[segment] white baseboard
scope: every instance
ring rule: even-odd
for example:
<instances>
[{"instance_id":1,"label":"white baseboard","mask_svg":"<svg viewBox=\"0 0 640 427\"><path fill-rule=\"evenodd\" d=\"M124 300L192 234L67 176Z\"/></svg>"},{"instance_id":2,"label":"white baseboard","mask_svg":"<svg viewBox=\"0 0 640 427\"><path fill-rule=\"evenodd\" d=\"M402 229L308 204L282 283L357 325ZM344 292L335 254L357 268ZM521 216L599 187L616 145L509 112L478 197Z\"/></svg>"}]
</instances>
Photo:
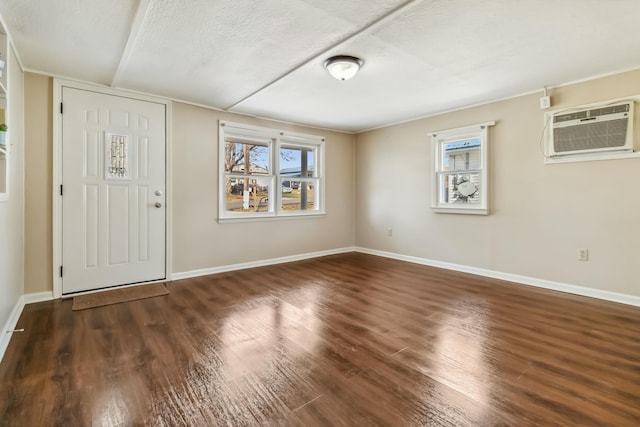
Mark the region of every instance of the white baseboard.
<instances>
[{"instance_id":1,"label":"white baseboard","mask_svg":"<svg viewBox=\"0 0 640 427\"><path fill-rule=\"evenodd\" d=\"M525 276L451 263L410 256L360 247L353 249L358 252L390 258L423 265L430 266L493 278L517 283L557 291L589 297L636 306L640 306L640 297L632 295L618 293L591 288Z\"/></svg>"},{"instance_id":2,"label":"white baseboard","mask_svg":"<svg viewBox=\"0 0 640 427\"><path fill-rule=\"evenodd\" d=\"M1 362L9 343L12 336L11 330L15 329L16 326L23 309L24 305L22 296L20 296L16 302L10 315L5 324L3 328L0 332L0 362Z\"/></svg>"},{"instance_id":3,"label":"white baseboard","mask_svg":"<svg viewBox=\"0 0 640 427\"><path fill-rule=\"evenodd\" d=\"M589 297L640 307L640 297L541 279L440 261L410 256L360 247L347 247L336 249L302 254L223 266L176 273L172 274L172 280L177 280L206 275L271 265L351 252L359 252L424 265L473 274L522 284L547 289ZM17 301L0 334L0 362L1 362L10 340L12 334L5 331L14 330L25 305L54 299L53 291L22 295Z\"/></svg>"},{"instance_id":4,"label":"white baseboard","mask_svg":"<svg viewBox=\"0 0 640 427\"><path fill-rule=\"evenodd\" d=\"M1 336L0 337L0 363L3 358L13 333L7 332L15 329L19 319L26 304L52 300L53 298L53 292L42 292L40 293L36 293L26 294L19 297L14 306L12 311L3 328L0 332Z\"/></svg>"},{"instance_id":5,"label":"white baseboard","mask_svg":"<svg viewBox=\"0 0 640 427\"><path fill-rule=\"evenodd\" d=\"M171 274L171 280L178 280L207 275L252 268L278 264L297 261L314 258L331 255L347 253L356 251L355 247L347 247L335 249L315 252L282 257L243 263L222 266L175 273Z\"/></svg>"},{"instance_id":6,"label":"white baseboard","mask_svg":"<svg viewBox=\"0 0 640 427\"><path fill-rule=\"evenodd\" d=\"M54 298L53 291L48 291L50 292L46 292L32 293L23 295L23 301L24 305L34 303L53 300Z\"/></svg>"}]
</instances>

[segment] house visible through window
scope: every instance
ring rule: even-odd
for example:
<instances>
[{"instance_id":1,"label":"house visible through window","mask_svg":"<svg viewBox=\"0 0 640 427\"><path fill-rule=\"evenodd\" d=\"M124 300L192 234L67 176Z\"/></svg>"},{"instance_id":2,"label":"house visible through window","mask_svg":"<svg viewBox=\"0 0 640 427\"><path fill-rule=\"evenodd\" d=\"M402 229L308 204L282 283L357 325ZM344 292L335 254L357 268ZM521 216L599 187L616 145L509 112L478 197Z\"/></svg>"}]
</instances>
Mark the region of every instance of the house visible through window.
<instances>
[{"instance_id":1,"label":"house visible through window","mask_svg":"<svg viewBox=\"0 0 640 427\"><path fill-rule=\"evenodd\" d=\"M323 214L324 189L322 163L324 139L318 136L281 132L273 129L257 127L226 122L220 122L220 164L221 177L219 219L230 219L311 215Z\"/></svg>"},{"instance_id":2,"label":"house visible through window","mask_svg":"<svg viewBox=\"0 0 640 427\"><path fill-rule=\"evenodd\" d=\"M477 214L488 214L487 199L488 188L487 171L487 155L488 151L487 128L495 123L491 123L438 132L432 135L434 165L432 206L436 212L466 213Z\"/></svg>"}]
</instances>

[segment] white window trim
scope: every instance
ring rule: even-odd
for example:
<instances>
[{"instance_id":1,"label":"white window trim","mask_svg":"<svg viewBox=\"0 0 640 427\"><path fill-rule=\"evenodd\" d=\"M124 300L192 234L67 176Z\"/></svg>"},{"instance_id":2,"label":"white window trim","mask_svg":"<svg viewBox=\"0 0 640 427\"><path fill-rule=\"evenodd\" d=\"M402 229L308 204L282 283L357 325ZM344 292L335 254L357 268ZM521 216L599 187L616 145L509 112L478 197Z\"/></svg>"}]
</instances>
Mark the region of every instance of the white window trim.
<instances>
[{"instance_id":1,"label":"white window trim","mask_svg":"<svg viewBox=\"0 0 640 427\"><path fill-rule=\"evenodd\" d=\"M447 213L464 214L485 215L489 214L488 202L489 196L488 173L488 154L489 150L488 127L495 125L494 121L458 128L439 131L431 133L432 151L433 160L432 163L432 195L431 206L433 211L437 213ZM465 205L444 205L439 202L440 197L439 178L441 173L442 155L442 148L443 144L451 141L475 137L481 137L481 159L480 178L481 194L480 204L475 206Z\"/></svg>"},{"instance_id":2,"label":"white window trim","mask_svg":"<svg viewBox=\"0 0 640 427\"><path fill-rule=\"evenodd\" d=\"M290 219L309 217L316 217L325 215L325 164L324 160L325 138L320 136L287 131L220 120L219 124L218 147L218 167L219 171L218 196L218 223ZM225 130L228 134L231 128L232 133L251 137L268 142L270 149L271 172L267 177L272 177L275 187L273 191L274 197L269 202L270 206L269 212L236 213L225 210L226 196L226 191L224 187L225 177L224 161L225 155ZM317 170L314 177L302 178L294 178L284 177L279 174L280 166L280 145L307 146L315 150L315 163ZM282 211L281 206L282 199L281 182L289 179L318 182L319 192L314 196L319 208L311 211Z\"/></svg>"}]
</instances>

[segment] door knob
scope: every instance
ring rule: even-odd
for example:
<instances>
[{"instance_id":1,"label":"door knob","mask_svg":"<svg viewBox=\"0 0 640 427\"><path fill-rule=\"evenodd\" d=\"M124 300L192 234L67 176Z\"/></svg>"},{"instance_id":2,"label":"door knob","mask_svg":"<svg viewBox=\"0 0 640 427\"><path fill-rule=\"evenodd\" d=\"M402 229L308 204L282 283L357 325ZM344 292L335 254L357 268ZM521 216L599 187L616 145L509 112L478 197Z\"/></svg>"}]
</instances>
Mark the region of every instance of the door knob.
<instances>
[{"instance_id":1,"label":"door knob","mask_svg":"<svg viewBox=\"0 0 640 427\"><path fill-rule=\"evenodd\" d=\"M163 194L161 190L156 190L155 193L156 196L162 196Z\"/></svg>"},{"instance_id":2,"label":"door knob","mask_svg":"<svg viewBox=\"0 0 640 427\"><path fill-rule=\"evenodd\" d=\"M161 208L162 206L163 205L159 202L156 202L155 205L156 208Z\"/></svg>"}]
</instances>

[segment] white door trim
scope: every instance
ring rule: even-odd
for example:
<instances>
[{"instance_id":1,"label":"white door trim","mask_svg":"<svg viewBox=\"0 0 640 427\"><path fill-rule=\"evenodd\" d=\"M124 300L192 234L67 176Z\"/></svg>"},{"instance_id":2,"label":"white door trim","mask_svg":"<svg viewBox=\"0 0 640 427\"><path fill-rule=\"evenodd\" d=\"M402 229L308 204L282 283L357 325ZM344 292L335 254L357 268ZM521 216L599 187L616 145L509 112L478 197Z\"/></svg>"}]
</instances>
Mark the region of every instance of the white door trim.
<instances>
[{"instance_id":1,"label":"white door trim","mask_svg":"<svg viewBox=\"0 0 640 427\"><path fill-rule=\"evenodd\" d=\"M52 272L53 284L53 298L62 298L62 281L60 275L60 268L62 256L62 200L60 194L60 186L62 182L62 115L60 111L60 105L62 101L62 87L69 87L104 94L158 103L165 105L166 116L165 121L166 127L165 131L166 143L166 172L165 176L166 182L166 252L165 273L166 281L172 280L172 185L172 102L166 99L133 92L115 89L104 86L85 83L62 79L54 78L53 85L53 106L52 110L53 138L52 216L53 246L52 250L53 266Z\"/></svg>"}]
</instances>

